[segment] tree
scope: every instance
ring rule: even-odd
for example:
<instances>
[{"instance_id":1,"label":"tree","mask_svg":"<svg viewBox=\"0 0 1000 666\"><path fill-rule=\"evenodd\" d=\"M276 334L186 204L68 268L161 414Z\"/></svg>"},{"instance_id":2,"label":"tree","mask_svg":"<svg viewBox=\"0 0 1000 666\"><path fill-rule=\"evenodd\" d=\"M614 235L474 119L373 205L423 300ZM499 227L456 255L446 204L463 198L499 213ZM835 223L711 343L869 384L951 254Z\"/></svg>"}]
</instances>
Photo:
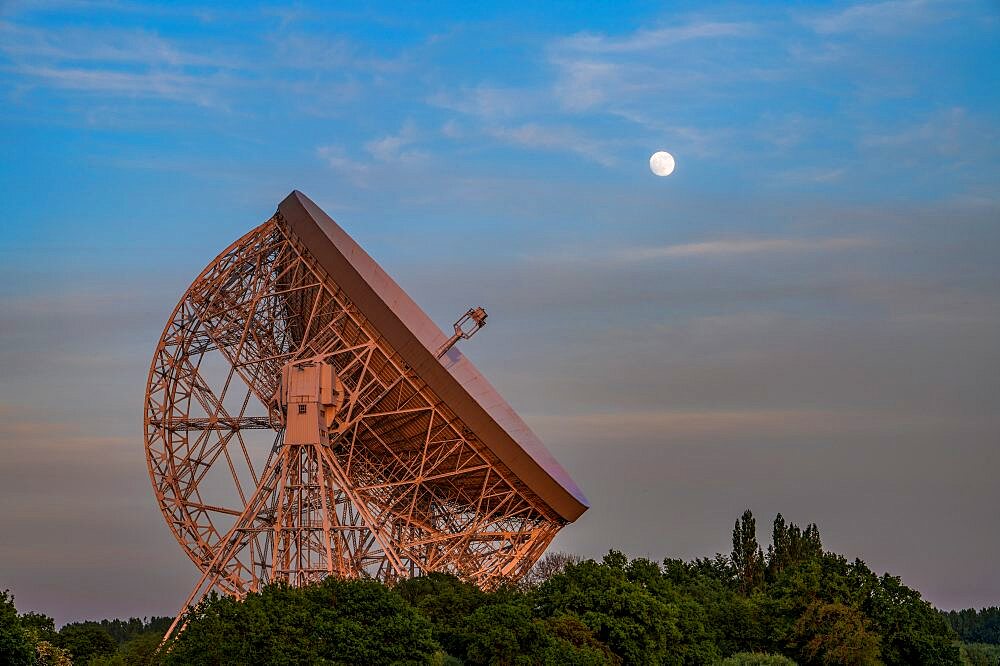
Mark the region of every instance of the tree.
<instances>
[{"instance_id":1,"label":"tree","mask_svg":"<svg viewBox=\"0 0 1000 666\"><path fill-rule=\"evenodd\" d=\"M862 609L882 636L882 658L888 665L920 664L931 665L960 664L960 651L953 643L954 634L940 615L915 591L902 584L899 578L885 574L862 605Z\"/></svg>"},{"instance_id":2,"label":"tree","mask_svg":"<svg viewBox=\"0 0 1000 666\"><path fill-rule=\"evenodd\" d=\"M967 643L979 643L1000 645L1000 607L989 607L978 611L974 609L966 609L958 611L951 611L941 614L963 641Z\"/></svg>"},{"instance_id":3,"label":"tree","mask_svg":"<svg viewBox=\"0 0 1000 666\"><path fill-rule=\"evenodd\" d=\"M607 646L596 638L592 630L577 617L570 615L558 615L544 620L545 629L553 639L553 643L546 649L543 661L547 664L583 665L588 664L619 664L620 662Z\"/></svg>"},{"instance_id":4,"label":"tree","mask_svg":"<svg viewBox=\"0 0 1000 666\"><path fill-rule=\"evenodd\" d=\"M820 557L823 553L818 527L814 524L807 525L806 529L802 530L793 523L786 524L782 515L778 513L773 523L772 538L772 545L768 547L767 568L768 577L772 578L789 566L812 559Z\"/></svg>"},{"instance_id":5,"label":"tree","mask_svg":"<svg viewBox=\"0 0 1000 666\"><path fill-rule=\"evenodd\" d=\"M553 576L562 572L569 564L578 564L582 559L579 555L562 552L550 552L543 555L528 572L520 582L521 587L528 589L536 587Z\"/></svg>"},{"instance_id":6,"label":"tree","mask_svg":"<svg viewBox=\"0 0 1000 666\"><path fill-rule=\"evenodd\" d=\"M168 664L332 663L397 664L427 663L440 648L432 638L431 623L392 590L373 580L347 580L329 577L320 583L296 589L282 584L271 585L240 600L212 595L187 614L188 625L173 644L165 659Z\"/></svg>"},{"instance_id":7,"label":"tree","mask_svg":"<svg viewBox=\"0 0 1000 666\"><path fill-rule=\"evenodd\" d=\"M38 666L72 666L73 662L68 651L58 647L47 641L39 641L36 646L36 662Z\"/></svg>"},{"instance_id":8,"label":"tree","mask_svg":"<svg viewBox=\"0 0 1000 666\"><path fill-rule=\"evenodd\" d=\"M825 603L818 601L811 603L796 623L794 642L797 646L802 663L826 666L874 666L880 663L880 637L869 630L869 624L858 610L841 603Z\"/></svg>"},{"instance_id":9,"label":"tree","mask_svg":"<svg viewBox=\"0 0 1000 666\"><path fill-rule=\"evenodd\" d=\"M28 612L20 615L20 621L28 636L30 641L35 647L36 662L38 666L72 666L69 652L56 646L58 635L55 629L55 623L53 618L37 612Z\"/></svg>"},{"instance_id":10,"label":"tree","mask_svg":"<svg viewBox=\"0 0 1000 666\"><path fill-rule=\"evenodd\" d=\"M739 520L735 524L732 536L733 549L731 557L737 578L739 591L745 596L763 579L764 569L764 557L756 536L756 522L750 509L746 509Z\"/></svg>"},{"instance_id":11,"label":"tree","mask_svg":"<svg viewBox=\"0 0 1000 666\"><path fill-rule=\"evenodd\" d=\"M93 657L112 655L116 649L116 644L108 632L97 623L90 622L68 624L60 630L56 639L56 646L69 652L74 664L85 664Z\"/></svg>"},{"instance_id":12,"label":"tree","mask_svg":"<svg viewBox=\"0 0 1000 666\"><path fill-rule=\"evenodd\" d=\"M52 642L56 637L55 623L53 618L43 614L35 612L28 612L20 615L20 622L23 628L31 634L35 641L41 640Z\"/></svg>"},{"instance_id":13,"label":"tree","mask_svg":"<svg viewBox=\"0 0 1000 666\"><path fill-rule=\"evenodd\" d=\"M542 618L568 614L577 616L592 632L594 636L626 664L681 663L675 651L681 640L677 625L677 609L659 600L640 584L630 581L626 575L627 558L612 550L601 565L591 560L567 566L565 570L542 584L533 595L537 612Z\"/></svg>"},{"instance_id":14,"label":"tree","mask_svg":"<svg viewBox=\"0 0 1000 666\"><path fill-rule=\"evenodd\" d=\"M28 634L23 627L14 605L13 597L8 589L0 592L0 663L12 666L30 666L34 660L34 649Z\"/></svg>"},{"instance_id":15,"label":"tree","mask_svg":"<svg viewBox=\"0 0 1000 666\"><path fill-rule=\"evenodd\" d=\"M486 601L487 595L473 584L461 581L453 575L440 573L431 573L401 581L393 588L405 600L431 622L433 638L443 647L448 654L458 657L466 654L470 638L466 624L468 618Z\"/></svg>"},{"instance_id":16,"label":"tree","mask_svg":"<svg viewBox=\"0 0 1000 666\"><path fill-rule=\"evenodd\" d=\"M529 665L540 662L538 656L548 643L543 625L533 620L530 609L525 604L516 602L485 605L476 610L468 620L467 625L470 638L465 656L467 664L499 666Z\"/></svg>"},{"instance_id":17,"label":"tree","mask_svg":"<svg viewBox=\"0 0 1000 666\"><path fill-rule=\"evenodd\" d=\"M119 646L118 652L127 666L154 666L159 663L157 653L162 637L162 633L157 631L151 631L137 635Z\"/></svg>"},{"instance_id":18,"label":"tree","mask_svg":"<svg viewBox=\"0 0 1000 666\"><path fill-rule=\"evenodd\" d=\"M968 666L996 666L1000 665L1000 646L991 644L978 643L976 644L962 644L961 649L962 663Z\"/></svg>"}]
</instances>

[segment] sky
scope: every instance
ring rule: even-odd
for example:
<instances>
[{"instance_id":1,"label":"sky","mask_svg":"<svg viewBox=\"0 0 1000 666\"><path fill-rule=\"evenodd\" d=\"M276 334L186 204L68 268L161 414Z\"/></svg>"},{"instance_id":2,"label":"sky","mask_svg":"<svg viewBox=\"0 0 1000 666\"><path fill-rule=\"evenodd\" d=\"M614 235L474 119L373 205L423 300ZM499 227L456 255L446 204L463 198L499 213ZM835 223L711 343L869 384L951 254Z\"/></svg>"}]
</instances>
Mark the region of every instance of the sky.
<instances>
[{"instance_id":1,"label":"sky","mask_svg":"<svg viewBox=\"0 0 1000 666\"><path fill-rule=\"evenodd\" d=\"M269 217L287 192L299 188L335 218L445 329L473 304L487 307L490 325L461 348L523 416L589 496L591 509L559 535L551 548L598 558L613 546L634 556L694 558L729 551L732 524L745 508L754 510L762 542L777 511L796 524L818 523L825 547L899 576L941 609L1000 604L1000 482L1000 7L996 3L893 0L871 3L430 3L351 6L204 3L78 2L0 3L0 588L11 587L20 610L41 610L57 620L175 614L197 577L160 515L145 468L141 411L149 362L170 310L203 267L228 244ZM658 149L676 156L676 172L665 179L651 175L647 158Z\"/></svg>"}]
</instances>

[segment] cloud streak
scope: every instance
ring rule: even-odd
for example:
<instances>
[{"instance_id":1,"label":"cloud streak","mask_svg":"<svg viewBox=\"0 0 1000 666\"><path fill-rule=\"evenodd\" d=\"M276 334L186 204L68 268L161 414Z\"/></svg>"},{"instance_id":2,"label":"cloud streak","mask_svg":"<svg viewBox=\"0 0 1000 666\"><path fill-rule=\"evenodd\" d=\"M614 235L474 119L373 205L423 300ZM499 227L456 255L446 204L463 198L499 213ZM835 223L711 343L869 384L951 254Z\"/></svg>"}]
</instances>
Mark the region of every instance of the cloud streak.
<instances>
[{"instance_id":1,"label":"cloud streak","mask_svg":"<svg viewBox=\"0 0 1000 666\"><path fill-rule=\"evenodd\" d=\"M759 255L790 254L841 251L872 247L877 243L869 238L844 237L840 238L801 239L785 238L747 239L727 239L668 245L656 247L639 247L622 250L614 254L619 260L627 262L636 262L667 258L720 258L744 255Z\"/></svg>"},{"instance_id":2,"label":"cloud streak","mask_svg":"<svg viewBox=\"0 0 1000 666\"><path fill-rule=\"evenodd\" d=\"M617 162L607 143L589 138L569 126L547 126L536 123L528 123L511 127L499 127L488 130L490 135L507 143L535 150L548 150L572 153L606 167L614 166Z\"/></svg>"},{"instance_id":3,"label":"cloud streak","mask_svg":"<svg viewBox=\"0 0 1000 666\"><path fill-rule=\"evenodd\" d=\"M818 14L804 19L805 23L820 34L865 33L895 33L912 31L938 22L952 13L947 4L936 0L890 0L883 2L854 4L841 10Z\"/></svg>"},{"instance_id":4,"label":"cloud streak","mask_svg":"<svg viewBox=\"0 0 1000 666\"><path fill-rule=\"evenodd\" d=\"M626 36L617 38L599 34L580 33L558 41L555 47L574 51L598 54L633 53L655 50L678 43L696 40L745 37L757 34L757 28L753 24L740 22L696 21L684 25L651 29L640 29Z\"/></svg>"}]
</instances>

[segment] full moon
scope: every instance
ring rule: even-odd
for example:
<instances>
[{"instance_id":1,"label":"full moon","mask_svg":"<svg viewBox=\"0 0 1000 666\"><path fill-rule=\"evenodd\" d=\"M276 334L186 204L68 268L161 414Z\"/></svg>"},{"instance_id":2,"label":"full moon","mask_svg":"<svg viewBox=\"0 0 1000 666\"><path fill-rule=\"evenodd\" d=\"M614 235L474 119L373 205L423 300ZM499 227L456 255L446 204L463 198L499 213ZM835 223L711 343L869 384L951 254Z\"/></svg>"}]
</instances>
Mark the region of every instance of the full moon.
<instances>
[{"instance_id":1,"label":"full moon","mask_svg":"<svg viewBox=\"0 0 1000 666\"><path fill-rule=\"evenodd\" d=\"M675 170L675 161L673 156L669 153L665 151L657 151L649 159L650 170L657 176L669 176Z\"/></svg>"}]
</instances>

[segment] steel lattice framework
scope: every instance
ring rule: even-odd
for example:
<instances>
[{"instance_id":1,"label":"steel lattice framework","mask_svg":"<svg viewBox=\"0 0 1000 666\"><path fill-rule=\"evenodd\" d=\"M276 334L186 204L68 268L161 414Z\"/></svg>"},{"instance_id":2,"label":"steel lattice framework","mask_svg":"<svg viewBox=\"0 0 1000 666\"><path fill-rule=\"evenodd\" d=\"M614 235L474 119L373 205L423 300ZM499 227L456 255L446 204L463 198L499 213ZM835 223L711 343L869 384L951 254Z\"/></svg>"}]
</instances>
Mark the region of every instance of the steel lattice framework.
<instances>
[{"instance_id":1,"label":"steel lattice framework","mask_svg":"<svg viewBox=\"0 0 1000 666\"><path fill-rule=\"evenodd\" d=\"M186 608L212 589L238 596L277 580L299 586L331 575L372 577L388 582L430 571L449 572L487 587L522 576L543 552L557 531L576 516L557 508L521 477L477 433L476 423L464 421L393 346L312 251L279 207L277 214L226 249L195 280L172 313L153 356L145 405L145 439L149 472L160 507L170 529L202 574ZM296 381L312 382L316 390L298 388Z\"/></svg>"}]
</instances>

